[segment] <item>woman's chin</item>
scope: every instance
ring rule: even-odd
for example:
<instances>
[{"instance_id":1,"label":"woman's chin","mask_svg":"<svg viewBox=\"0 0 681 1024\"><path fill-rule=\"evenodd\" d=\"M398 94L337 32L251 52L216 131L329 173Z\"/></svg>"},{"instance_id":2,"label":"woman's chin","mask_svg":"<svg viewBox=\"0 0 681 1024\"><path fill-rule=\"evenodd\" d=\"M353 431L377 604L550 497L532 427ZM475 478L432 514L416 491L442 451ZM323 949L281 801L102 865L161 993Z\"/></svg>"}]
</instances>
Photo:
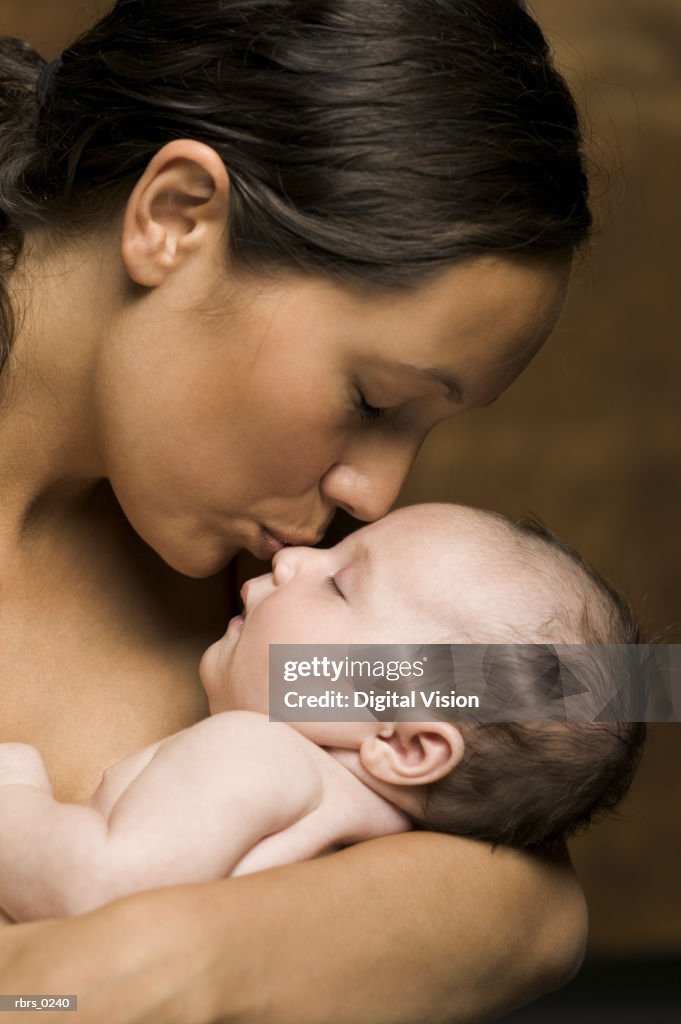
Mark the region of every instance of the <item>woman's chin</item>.
<instances>
[{"instance_id":1,"label":"woman's chin","mask_svg":"<svg viewBox=\"0 0 681 1024\"><path fill-rule=\"evenodd\" d=\"M176 543L165 544L162 540L152 545L157 553L170 568L187 577L198 579L208 578L222 572L239 551L238 545L214 539L201 539L191 538L182 547Z\"/></svg>"}]
</instances>

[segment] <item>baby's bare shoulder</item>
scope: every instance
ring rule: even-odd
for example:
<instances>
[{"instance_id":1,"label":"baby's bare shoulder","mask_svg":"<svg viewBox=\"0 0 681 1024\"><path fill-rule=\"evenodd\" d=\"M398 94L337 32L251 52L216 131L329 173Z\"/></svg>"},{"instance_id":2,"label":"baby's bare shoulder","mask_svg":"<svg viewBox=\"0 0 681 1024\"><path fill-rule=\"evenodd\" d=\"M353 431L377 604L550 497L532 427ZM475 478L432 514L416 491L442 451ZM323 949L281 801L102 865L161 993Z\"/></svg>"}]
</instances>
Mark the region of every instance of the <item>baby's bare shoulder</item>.
<instances>
[{"instance_id":1,"label":"baby's bare shoulder","mask_svg":"<svg viewBox=\"0 0 681 1024\"><path fill-rule=\"evenodd\" d=\"M185 744L223 744L227 739L230 743L265 745L284 745L304 750L315 745L284 723L270 720L267 715L249 711L234 710L215 714L176 734L163 741L162 746Z\"/></svg>"},{"instance_id":2,"label":"baby's bare shoulder","mask_svg":"<svg viewBox=\"0 0 681 1024\"><path fill-rule=\"evenodd\" d=\"M166 760L176 767L184 763L191 764L193 772L223 770L233 783L246 775L250 788L255 789L260 783L274 792L281 788L290 788L295 785L298 793L306 795L306 799L314 799L321 784L318 760L319 748L285 723L270 720L266 715L248 711L230 711L213 715L163 741L155 755L155 760Z\"/></svg>"}]
</instances>

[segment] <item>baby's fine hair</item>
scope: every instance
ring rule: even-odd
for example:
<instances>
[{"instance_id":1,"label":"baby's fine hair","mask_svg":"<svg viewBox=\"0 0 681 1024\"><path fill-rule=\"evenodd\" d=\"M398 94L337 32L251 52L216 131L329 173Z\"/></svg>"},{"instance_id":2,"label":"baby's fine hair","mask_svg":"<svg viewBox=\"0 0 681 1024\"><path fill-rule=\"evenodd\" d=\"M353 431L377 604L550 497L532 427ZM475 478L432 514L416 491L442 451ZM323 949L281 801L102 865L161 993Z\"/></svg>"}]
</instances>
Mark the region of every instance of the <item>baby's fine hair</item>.
<instances>
[{"instance_id":1,"label":"baby's fine hair","mask_svg":"<svg viewBox=\"0 0 681 1024\"><path fill-rule=\"evenodd\" d=\"M427 788L417 825L432 830L455 833L503 845L551 850L590 824L594 818L614 809L629 789L644 745L646 729L644 722L614 721L563 722L542 720L541 710L532 722L532 710L544 706L547 675L559 668L559 657L553 644L576 644L578 671L585 688L585 701L593 700L594 711L610 703L609 719L619 694L645 694L644 648L640 644L639 630L627 600L571 547L533 517L514 523L492 512L493 517L512 530L521 547L523 558L540 572L546 571L546 555L551 552L557 601L542 628L544 636L517 637L514 643L490 648L485 674L487 707L496 687L500 708L510 689L522 693L524 722L495 722L456 721L466 746L461 763L450 773Z\"/></svg>"}]
</instances>

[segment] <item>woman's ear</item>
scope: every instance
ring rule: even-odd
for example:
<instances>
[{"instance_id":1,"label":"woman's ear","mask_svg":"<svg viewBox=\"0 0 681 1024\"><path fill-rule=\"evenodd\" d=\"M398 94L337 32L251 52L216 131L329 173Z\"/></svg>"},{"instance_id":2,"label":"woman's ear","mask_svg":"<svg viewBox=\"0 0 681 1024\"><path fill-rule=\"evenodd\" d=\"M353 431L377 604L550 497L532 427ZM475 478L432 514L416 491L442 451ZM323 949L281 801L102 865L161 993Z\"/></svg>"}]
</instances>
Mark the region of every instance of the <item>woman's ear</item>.
<instances>
[{"instance_id":1,"label":"woman's ear","mask_svg":"<svg viewBox=\"0 0 681 1024\"><path fill-rule=\"evenodd\" d=\"M386 724L374 735L365 739L360 746L359 754L362 765L375 778L395 785L425 785L444 777L460 762L464 752L464 742L461 732L453 723L435 720L426 723L413 723L403 722Z\"/></svg>"},{"instance_id":2,"label":"woman's ear","mask_svg":"<svg viewBox=\"0 0 681 1024\"><path fill-rule=\"evenodd\" d=\"M211 147L194 140L176 140L167 144L153 157L129 198L124 217L122 237L122 259L131 279L142 286L154 288L185 263L190 256L209 241L222 243L228 217L229 177L223 161Z\"/></svg>"}]
</instances>

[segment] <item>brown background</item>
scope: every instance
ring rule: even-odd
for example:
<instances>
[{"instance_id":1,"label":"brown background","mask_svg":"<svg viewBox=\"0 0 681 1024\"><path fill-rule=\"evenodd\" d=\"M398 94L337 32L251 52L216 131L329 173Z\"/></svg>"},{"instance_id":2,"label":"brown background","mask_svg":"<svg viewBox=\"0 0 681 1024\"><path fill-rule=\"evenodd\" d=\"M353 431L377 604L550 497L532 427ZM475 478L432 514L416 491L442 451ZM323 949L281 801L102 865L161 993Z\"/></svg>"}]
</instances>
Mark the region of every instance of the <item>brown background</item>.
<instances>
[{"instance_id":1,"label":"brown background","mask_svg":"<svg viewBox=\"0 0 681 1024\"><path fill-rule=\"evenodd\" d=\"M439 428L426 444L402 501L455 500L511 513L536 512L628 593L647 630L681 643L681 603L677 581L681 560L681 405L678 392L681 380L679 240L681 222L681 0L534 0L533 9L546 30L588 116L589 151L594 164L600 236L577 270L569 303L552 341L515 386L495 406ZM604 823L573 844L574 857L588 896L592 923L590 949L593 955L640 957L680 955L681 947L681 726L652 726L642 769L618 819ZM0 32L26 37L47 56L54 56L76 32L109 6L101 0L0 0Z\"/></svg>"}]
</instances>

